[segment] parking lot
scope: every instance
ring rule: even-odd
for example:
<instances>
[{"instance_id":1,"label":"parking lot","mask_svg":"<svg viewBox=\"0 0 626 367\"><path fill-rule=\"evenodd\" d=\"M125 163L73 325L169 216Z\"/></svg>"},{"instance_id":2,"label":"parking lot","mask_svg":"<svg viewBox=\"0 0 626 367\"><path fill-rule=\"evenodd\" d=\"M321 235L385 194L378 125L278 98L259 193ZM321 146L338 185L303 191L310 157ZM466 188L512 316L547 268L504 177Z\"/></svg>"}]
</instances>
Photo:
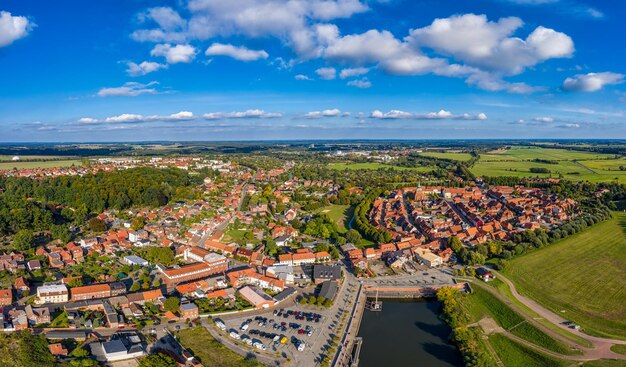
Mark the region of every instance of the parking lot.
<instances>
[{"instance_id":1,"label":"parking lot","mask_svg":"<svg viewBox=\"0 0 626 367\"><path fill-rule=\"evenodd\" d=\"M237 340L244 341L243 345L252 351L274 355L278 354L284 358L291 358L293 366L310 366L314 364L318 364L332 340L333 336L337 335L342 316L351 310L351 305L355 298L357 285L355 281L348 282L344 281L335 299L333 306L328 308L309 305L295 305L269 311L256 316L243 315L236 317L231 316L216 320L216 325L223 322L223 330L233 341ZM259 342L265 346L265 352L257 343ZM237 333L231 336L231 332Z\"/></svg>"}]
</instances>

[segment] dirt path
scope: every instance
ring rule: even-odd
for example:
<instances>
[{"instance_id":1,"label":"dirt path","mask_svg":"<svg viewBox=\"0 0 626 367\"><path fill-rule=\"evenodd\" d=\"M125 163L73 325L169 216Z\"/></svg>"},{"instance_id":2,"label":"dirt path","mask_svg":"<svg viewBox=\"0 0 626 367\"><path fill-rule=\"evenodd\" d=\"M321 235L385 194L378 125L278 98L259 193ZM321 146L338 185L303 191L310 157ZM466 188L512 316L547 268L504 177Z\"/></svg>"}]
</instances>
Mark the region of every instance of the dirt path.
<instances>
[{"instance_id":1,"label":"dirt path","mask_svg":"<svg viewBox=\"0 0 626 367\"><path fill-rule=\"evenodd\" d=\"M568 358L572 360L617 359L626 360L626 355L619 354L610 350L611 346L615 344L626 344L625 340L612 339L597 337L586 334L579 330L571 329L561 323L567 320L547 309L535 301L519 293L511 281L495 270L491 270L509 287L513 296L520 302L544 319L551 323L568 332L576 335L590 342L594 346L590 347L579 346L561 335L547 328L543 325L527 315L526 312L491 287L480 285L485 289L510 306L519 313L526 317L528 321L556 339L561 341L569 345L574 345L585 353L581 356L566 356L584 359L576 359ZM560 358L569 359L564 357L558 357Z\"/></svg>"}]
</instances>

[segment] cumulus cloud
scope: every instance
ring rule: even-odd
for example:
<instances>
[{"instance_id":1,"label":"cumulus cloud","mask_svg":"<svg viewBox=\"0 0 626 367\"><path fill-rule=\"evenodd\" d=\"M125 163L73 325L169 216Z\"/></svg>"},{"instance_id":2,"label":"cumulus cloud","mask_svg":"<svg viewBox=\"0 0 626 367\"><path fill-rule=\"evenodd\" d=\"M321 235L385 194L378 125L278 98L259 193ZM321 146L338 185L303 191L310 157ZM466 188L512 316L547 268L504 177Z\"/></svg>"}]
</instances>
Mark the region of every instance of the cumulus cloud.
<instances>
[{"instance_id":1,"label":"cumulus cloud","mask_svg":"<svg viewBox=\"0 0 626 367\"><path fill-rule=\"evenodd\" d=\"M575 92L592 92L600 90L605 86L619 84L624 82L625 75L611 72L603 72L597 73L579 74L565 79L562 86L564 90Z\"/></svg>"},{"instance_id":2,"label":"cumulus cloud","mask_svg":"<svg viewBox=\"0 0 626 367\"><path fill-rule=\"evenodd\" d=\"M78 122L85 125L94 124L100 124L107 123L114 124L154 122L155 121L165 122L188 121L196 119L192 112L186 111L180 111L180 112L168 115L152 115L144 116L146 115L128 113L107 117L103 119L97 119L89 117L84 117L79 119Z\"/></svg>"},{"instance_id":3,"label":"cumulus cloud","mask_svg":"<svg viewBox=\"0 0 626 367\"><path fill-rule=\"evenodd\" d=\"M13 16L10 12L4 11L0 11L0 47L8 46L17 40L27 36L34 26L35 25L23 16Z\"/></svg>"},{"instance_id":4,"label":"cumulus cloud","mask_svg":"<svg viewBox=\"0 0 626 367\"><path fill-rule=\"evenodd\" d=\"M336 109L329 109L318 111L312 111L305 114L306 119L307 118L314 119L318 119L324 117L345 117L351 115L347 112L341 112L341 110L334 108Z\"/></svg>"},{"instance_id":5,"label":"cumulus cloud","mask_svg":"<svg viewBox=\"0 0 626 367\"><path fill-rule=\"evenodd\" d=\"M317 75L321 78L325 80L332 80L336 78L336 69L332 67L322 67L324 68L320 68L315 71Z\"/></svg>"},{"instance_id":6,"label":"cumulus cloud","mask_svg":"<svg viewBox=\"0 0 626 367\"><path fill-rule=\"evenodd\" d=\"M146 75L147 74L158 70L167 68L167 64L162 64L155 62L144 61L138 64L133 62L128 62L126 71L128 75L133 77Z\"/></svg>"},{"instance_id":7,"label":"cumulus cloud","mask_svg":"<svg viewBox=\"0 0 626 367\"><path fill-rule=\"evenodd\" d=\"M293 77L297 80L306 80L308 81L312 80L311 78L306 75L300 74L298 74Z\"/></svg>"},{"instance_id":8,"label":"cumulus cloud","mask_svg":"<svg viewBox=\"0 0 626 367\"><path fill-rule=\"evenodd\" d=\"M254 118L258 119L273 118L277 118L282 117L282 113L276 112L267 112L261 109L250 109L245 111L229 112L217 112L207 113L203 115L203 118L208 120L227 119L237 119Z\"/></svg>"},{"instance_id":9,"label":"cumulus cloud","mask_svg":"<svg viewBox=\"0 0 626 367\"><path fill-rule=\"evenodd\" d=\"M152 80L152 82L145 84L134 82L126 82L123 86L119 87L108 87L102 88L98 91L97 95L101 97L120 96L129 96L133 97L145 94L156 94L160 92L152 86L158 85L158 82Z\"/></svg>"},{"instance_id":10,"label":"cumulus cloud","mask_svg":"<svg viewBox=\"0 0 626 367\"><path fill-rule=\"evenodd\" d=\"M349 81L346 83L349 87L350 86L356 87L362 89L367 89L371 87L373 85L372 84L367 78L363 78L361 79Z\"/></svg>"},{"instance_id":11,"label":"cumulus cloud","mask_svg":"<svg viewBox=\"0 0 626 367\"><path fill-rule=\"evenodd\" d=\"M253 61L261 59L267 59L269 55L266 51L262 50L251 50L245 47L240 47L229 44L214 43L206 50L205 55L210 56L227 56L235 59L241 61Z\"/></svg>"},{"instance_id":12,"label":"cumulus cloud","mask_svg":"<svg viewBox=\"0 0 626 367\"><path fill-rule=\"evenodd\" d=\"M158 44L152 49L150 54L153 56L160 56L165 57L166 61L170 64L183 63L188 63L192 61L195 57L196 53L196 49L192 46L187 44L181 44L173 46L169 44Z\"/></svg>"},{"instance_id":13,"label":"cumulus cloud","mask_svg":"<svg viewBox=\"0 0 626 367\"><path fill-rule=\"evenodd\" d=\"M462 114L454 114L446 110L441 110L437 112L421 113L413 113L400 110L391 110L387 112L383 112L379 110L373 110L368 117L376 119L395 119L438 120L487 120L487 115L483 113L473 114L464 113Z\"/></svg>"},{"instance_id":14,"label":"cumulus cloud","mask_svg":"<svg viewBox=\"0 0 626 367\"><path fill-rule=\"evenodd\" d=\"M522 20L516 17L501 18L497 21L489 21L485 15L465 14L435 20L432 24L426 27L411 30L409 35L405 40L415 47L428 47L440 53L451 57L458 61L486 70L491 70L510 75L515 75L520 73L526 68L552 58L571 57L574 51L574 43L568 35L542 26L537 27L524 39L512 36L523 24Z\"/></svg>"},{"instance_id":15,"label":"cumulus cloud","mask_svg":"<svg viewBox=\"0 0 626 367\"><path fill-rule=\"evenodd\" d=\"M341 79L352 78L350 77L355 77L367 74L369 72L369 68L361 67L357 67L359 68L348 68L341 70L339 76Z\"/></svg>"}]
</instances>

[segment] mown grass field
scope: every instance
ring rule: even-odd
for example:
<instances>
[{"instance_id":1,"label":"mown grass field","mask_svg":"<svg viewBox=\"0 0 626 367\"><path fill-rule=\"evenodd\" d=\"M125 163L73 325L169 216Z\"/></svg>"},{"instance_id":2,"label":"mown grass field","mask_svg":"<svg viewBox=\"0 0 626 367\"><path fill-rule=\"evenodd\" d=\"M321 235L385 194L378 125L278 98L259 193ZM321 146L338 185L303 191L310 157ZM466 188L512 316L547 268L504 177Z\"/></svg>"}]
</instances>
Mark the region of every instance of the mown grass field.
<instances>
[{"instance_id":1,"label":"mown grass field","mask_svg":"<svg viewBox=\"0 0 626 367\"><path fill-rule=\"evenodd\" d=\"M571 362L555 359L522 345L499 334L494 334L488 337L489 342L496 351L500 359L506 367L554 367L567 366L571 364Z\"/></svg>"},{"instance_id":2,"label":"mown grass field","mask_svg":"<svg viewBox=\"0 0 626 367\"><path fill-rule=\"evenodd\" d=\"M466 161L471 159L472 157L469 153L453 152L430 152L425 152L419 154L421 155L436 158L456 160L459 161Z\"/></svg>"},{"instance_id":3,"label":"mown grass field","mask_svg":"<svg viewBox=\"0 0 626 367\"><path fill-rule=\"evenodd\" d=\"M338 229L341 234L347 232L346 226L351 218L352 212L350 209L352 207L349 205L328 205L330 206L323 207L317 210L316 213L321 214L325 214L333 221L337 224Z\"/></svg>"},{"instance_id":4,"label":"mown grass field","mask_svg":"<svg viewBox=\"0 0 626 367\"><path fill-rule=\"evenodd\" d=\"M232 351L216 340L213 337L204 327L194 327L196 328L185 329L176 333L182 345L192 353L204 366L221 367L261 367L263 365L255 360L245 359L238 354Z\"/></svg>"},{"instance_id":5,"label":"mown grass field","mask_svg":"<svg viewBox=\"0 0 626 367\"><path fill-rule=\"evenodd\" d=\"M614 218L594 226L583 232L567 238L540 250L513 259L510 266L505 273L516 285L519 291L541 303L555 312L579 324L587 333L600 336L626 339L626 212L614 212Z\"/></svg>"},{"instance_id":6,"label":"mown grass field","mask_svg":"<svg viewBox=\"0 0 626 367\"><path fill-rule=\"evenodd\" d=\"M578 352L573 351L564 344L554 339L533 325L524 320L525 318L513 310L489 292L475 285L472 293L469 297L468 310L474 321L478 321L484 317L489 316L493 318L501 327L515 335L537 345L541 346L552 351L563 354L578 354Z\"/></svg>"},{"instance_id":7,"label":"mown grass field","mask_svg":"<svg viewBox=\"0 0 626 367\"><path fill-rule=\"evenodd\" d=\"M16 161L0 162L0 170L11 170L15 168L20 169L45 168L66 167L73 166L81 166L82 162L79 160L59 160L57 161L46 161L34 162Z\"/></svg>"},{"instance_id":8,"label":"mown grass field","mask_svg":"<svg viewBox=\"0 0 626 367\"><path fill-rule=\"evenodd\" d=\"M550 148L514 146L507 150L499 150L481 154L479 161L470 169L476 176L505 176L528 177L556 177L560 174L565 178L576 181L587 180L594 182L602 182L615 180L626 181L626 171L619 170L619 166L626 166L626 159L622 158L616 159L614 155ZM546 168L552 172L548 173L534 173L529 171L533 168ZM534 162L533 159L539 159L556 161L556 164Z\"/></svg>"},{"instance_id":9,"label":"mown grass field","mask_svg":"<svg viewBox=\"0 0 626 367\"><path fill-rule=\"evenodd\" d=\"M370 170L385 169L404 170L408 170L420 172L424 172L433 170L433 167L405 167L395 166L381 163L371 162L366 163L329 163L328 167L334 170L354 170L365 169Z\"/></svg>"}]
</instances>

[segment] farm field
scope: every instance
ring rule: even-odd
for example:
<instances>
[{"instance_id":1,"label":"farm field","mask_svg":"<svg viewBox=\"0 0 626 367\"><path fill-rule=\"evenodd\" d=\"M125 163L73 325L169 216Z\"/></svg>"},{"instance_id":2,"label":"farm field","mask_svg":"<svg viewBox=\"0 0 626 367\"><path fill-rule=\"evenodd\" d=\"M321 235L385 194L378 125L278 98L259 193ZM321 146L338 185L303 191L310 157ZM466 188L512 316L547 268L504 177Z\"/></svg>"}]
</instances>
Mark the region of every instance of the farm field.
<instances>
[{"instance_id":1,"label":"farm field","mask_svg":"<svg viewBox=\"0 0 626 367\"><path fill-rule=\"evenodd\" d=\"M384 164L380 163L370 162L368 163L329 163L328 166L330 169L337 170L354 170L363 169L372 170L383 169L406 170L411 170L421 172L431 171L434 167L403 167Z\"/></svg>"},{"instance_id":2,"label":"farm field","mask_svg":"<svg viewBox=\"0 0 626 367\"><path fill-rule=\"evenodd\" d=\"M626 181L626 171L620 171L619 166L626 166L626 158L617 159L612 155L575 151L534 147L513 147L507 150L502 150L481 154L479 161L470 169L476 176L504 176L527 177L557 177L561 174L564 178L576 181L585 180L596 182L611 181L617 179L621 181ZM548 169L551 173L534 173L529 170L534 167ZM557 164L534 162L534 159L557 161Z\"/></svg>"},{"instance_id":3,"label":"farm field","mask_svg":"<svg viewBox=\"0 0 626 367\"><path fill-rule=\"evenodd\" d=\"M27 155L18 155L18 157L22 160L41 160L62 159L68 159L73 157L55 156L47 156ZM0 161L11 161L14 156L12 155L0 155Z\"/></svg>"},{"instance_id":4,"label":"farm field","mask_svg":"<svg viewBox=\"0 0 626 367\"><path fill-rule=\"evenodd\" d=\"M423 152L419 154L421 155L436 158L456 160L459 161L466 161L471 159L472 157L469 153L447 152Z\"/></svg>"},{"instance_id":5,"label":"farm field","mask_svg":"<svg viewBox=\"0 0 626 367\"><path fill-rule=\"evenodd\" d=\"M187 349L205 366L236 367L250 367L263 366L262 364L253 359L245 359L238 354L232 351L216 340L213 337L204 327L198 326L198 327L182 330L176 333L182 345Z\"/></svg>"},{"instance_id":6,"label":"farm field","mask_svg":"<svg viewBox=\"0 0 626 367\"><path fill-rule=\"evenodd\" d=\"M348 205L328 205L330 206L323 207L317 210L316 213L325 214L333 221L337 224L338 229L340 233L344 233L348 231L346 227L348 221L349 221L353 211L348 209L352 206Z\"/></svg>"},{"instance_id":7,"label":"farm field","mask_svg":"<svg viewBox=\"0 0 626 367\"><path fill-rule=\"evenodd\" d=\"M63 167L76 166L81 166L82 162L79 160L59 160L57 161L44 161L34 162L16 161L0 162L0 170L11 170L15 168L22 169L45 168Z\"/></svg>"},{"instance_id":8,"label":"farm field","mask_svg":"<svg viewBox=\"0 0 626 367\"><path fill-rule=\"evenodd\" d=\"M626 339L626 255L626 213L614 211L614 218L596 225L585 231L557 242L547 247L511 260L511 266L504 272L515 283L519 291L541 303L548 308L580 325L586 333L599 336Z\"/></svg>"}]
</instances>

